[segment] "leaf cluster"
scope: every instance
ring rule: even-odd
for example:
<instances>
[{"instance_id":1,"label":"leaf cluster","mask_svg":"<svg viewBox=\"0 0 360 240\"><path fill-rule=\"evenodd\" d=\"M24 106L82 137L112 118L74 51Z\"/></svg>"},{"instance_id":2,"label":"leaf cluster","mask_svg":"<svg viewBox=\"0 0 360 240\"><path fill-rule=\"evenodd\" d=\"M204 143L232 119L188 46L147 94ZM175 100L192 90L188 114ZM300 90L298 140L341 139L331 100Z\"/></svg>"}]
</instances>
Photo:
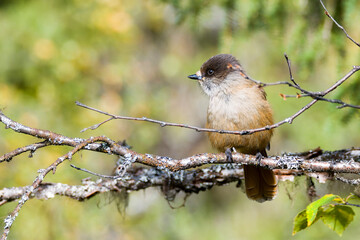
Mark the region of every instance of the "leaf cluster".
<instances>
[{"instance_id":1,"label":"leaf cluster","mask_svg":"<svg viewBox=\"0 0 360 240\"><path fill-rule=\"evenodd\" d=\"M293 235L300 231L305 229L311 226L320 219L321 219L324 224L341 236L349 224L353 221L355 213L351 206L346 206L348 204L348 200L351 198L358 200L360 199L354 195L351 195L344 199L337 195L331 194L326 194L321 198L311 203L302 211L298 213L294 220ZM351 205L356 206L358 205Z\"/></svg>"}]
</instances>

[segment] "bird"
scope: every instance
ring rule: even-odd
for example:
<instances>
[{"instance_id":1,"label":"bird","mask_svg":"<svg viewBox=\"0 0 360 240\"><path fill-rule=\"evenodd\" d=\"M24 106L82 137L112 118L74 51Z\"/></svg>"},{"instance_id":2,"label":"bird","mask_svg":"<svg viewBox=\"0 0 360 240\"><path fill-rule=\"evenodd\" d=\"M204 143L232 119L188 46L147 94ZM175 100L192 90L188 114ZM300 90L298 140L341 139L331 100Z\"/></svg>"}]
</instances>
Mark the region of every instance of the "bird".
<instances>
[{"instance_id":1,"label":"bird","mask_svg":"<svg viewBox=\"0 0 360 240\"><path fill-rule=\"evenodd\" d=\"M247 75L237 59L232 54L218 54L208 59L195 74L189 75L188 78L198 81L203 91L209 98L206 127L211 129L237 131L253 129L268 126L273 124L273 116L272 109L266 98L266 94L262 86L250 79ZM246 135L222 134L214 132L207 132L211 145L219 151L226 153L227 157L231 159L233 149L241 153L255 155L260 159L267 156L266 150L270 150L270 140L273 134L273 129L268 130ZM245 192L248 198L260 202L268 201L274 199L277 193L277 179L274 173L271 169L253 165L244 165Z\"/></svg>"}]
</instances>

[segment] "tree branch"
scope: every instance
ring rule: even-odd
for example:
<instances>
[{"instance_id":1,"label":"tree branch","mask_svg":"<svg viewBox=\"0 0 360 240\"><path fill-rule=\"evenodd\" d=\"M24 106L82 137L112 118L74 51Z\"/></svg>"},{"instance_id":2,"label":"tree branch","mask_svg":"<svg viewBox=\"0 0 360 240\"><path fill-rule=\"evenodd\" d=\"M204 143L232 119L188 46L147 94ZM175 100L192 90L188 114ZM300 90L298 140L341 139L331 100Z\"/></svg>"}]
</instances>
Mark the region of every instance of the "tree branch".
<instances>
[{"instance_id":1,"label":"tree branch","mask_svg":"<svg viewBox=\"0 0 360 240\"><path fill-rule=\"evenodd\" d=\"M295 118L296 118L312 106L319 100L325 100L323 97L333 91L344 82L348 79L355 73L360 70L360 66L354 66L346 75L324 91L316 93L310 92L306 90L299 87L293 79L291 73L290 64L288 60L287 55L285 55L287 59L292 81L295 83L286 82L290 86L294 87L311 96L313 100L302 108L297 112L291 116L277 123L259 128L255 129L251 129L239 131L233 131L212 129L197 127L185 124L174 123L157 120L144 117L139 118L137 117L120 116L108 113L103 111L86 105L79 102L75 102L79 106L91 110L110 117L110 118L102 122L81 130L84 131L91 128L93 130L99 127L103 124L112 120L117 119L139 121L144 121L152 123L158 124L162 127L168 126L185 128L194 130L198 132L213 132L223 134L245 135L249 135L257 132L264 131L276 128L286 123L291 124ZM346 106L351 106L347 104Z\"/></svg>"},{"instance_id":2,"label":"tree branch","mask_svg":"<svg viewBox=\"0 0 360 240\"><path fill-rule=\"evenodd\" d=\"M360 47L360 44L353 39L347 32L344 27L339 24L330 14L322 1L323 0L320 0L320 2L325 11L325 14L335 23L337 27L341 29L349 40L350 40L359 47Z\"/></svg>"},{"instance_id":3,"label":"tree branch","mask_svg":"<svg viewBox=\"0 0 360 240\"><path fill-rule=\"evenodd\" d=\"M127 170L126 174L122 178L117 177L112 179L107 178L103 179L91 180L87 178L82 181L82 185L71 185L60 183L41 183L29 196L29 198L45 199L45 200L53 198L57 195L71 198L80 201L92 198L95 195L107 192L116 192L123 191L127 192L134 191L138 191L153 187L160 187L162 191L168 199L173 199L177 193L182 192L189 193L197 193L211 189L214 186L218 186L234 182L238 182L237 186L240 186L243 175L242 164L221 164L194 170L185 170L174 172L170 172L156 168L133 167ZM323 172L305 171L286 169L276 169L274 172L280 181L293 180L295 176L305 175L316 178L322 181L338 179L338 177L334 178L334 174ZM32 186L5 188L0 191L0 205L19 199L30 190ZM325 153L327 159L339 157L339 151ZM342 154L349 153L349 150L344 150ZM300 156L305 154L303 153L297 155ZM346 178L342 178L341 181Z\"/></svg>"},{"instance_id":4,"label":"tree branch","mask_svg":"<svg viewBox=\"0 0 360 240\"><path fill-rule=\"evenodd\" d=\"M9 161L15 156L28 151L34 152L39 148L51 145L62 145L74 147L73 149L63 156L58 158L55 162L45 169L39 169L39 174L31 186L25 188L15 209L4 220L5 225L3 234L1 239L7 239L11 227L18 214L22 207L27 201L42 184L44 177L51 171L55 173L56 167L68 159L71 159L74 154L83 149L101 152L109 154L114 154L123 157L128 164L135 162L154 167L160 170L169 170L173 172L192 168L208 164L228 163L227 159L224 153L217 154L205 153L178 160L167 157L138 153L104 136L92 137L88 139L72 138L46 130L32 128L21 124L12 120L0 112L0 120L5 126L17 132L45 140L41 142L22 147L15 150L0 157L0 162ZM355 157L359 158L358 150L351 149L346 152L348 154L343 156L343 161L330 161L321 158L324 154L309 160L301 156L288 155L269 157L259 160L254 156L237 153L233 154L233 163L258 165L272 169L285 169L316 172L360 173L360 163L352 161ZM109 119L99 124L95 125L97 127L104 123L113 119L122 119L143 121L147 121L159 124L162 126L175 126L188 128L203 132L212 132L238 134L243 135L271 129L279 126L285 123L290 123L297 117L316 103L319 99L313 99L312 101L290 117L273 125L251 130L239 131L229 131L199 128L182 124L171 123L145 118L138 118L117 116L92 108L80 103L78 105L111 117ZM360 70L360 66L355 66L352 70L328 89L320 93L322 97L334 90L356 72ZM351 160L345 161L347 155L353 156ZM2 199L0 205L10 200Z\"/></svg>"},{"instance_id":5,"label":"tree branch","mask_svg":"<svg viewBox=\"0 0 360 240\"><path fill-rule=\"evenodd\" d=\"M4 161L8 161L8 162L12 160L12 158L25 152L31 151L30 152L29 157L32 157L32 154L38 149L49 145L49 142L46 140L44 141L32 144L19 148L16 149L10 152L5 154L2 156L0 156L0 163Z\"/></svg>"},{"instance_id":6,"label":"tree branch","mask_svg":"<svg viewBox=\"0 0 360 240\"><path fill-rule=\"evenodd\" d=\"M38 149L49 146L68 146L73 147L68 153L60 157L45 169L39 169L37 176L31 185L23 187L0 189L0 205L19 199L17 206L4 220L5 225L1 239L7 239L11 227L23 205L32 197L47 199L59 195L70 197L79 200L87 199L99 193L113 191L135 191L149 187L160 186L168 199L172 199L180 191L188 193L195 193L209 189L215 185L220 185L241 180L243 176L242 165L247 164L273 169L280 179L287 179L291 176L304 174L318 178L333 179L334 173L360 173L360 150L356 148L330 152L320 151L296 154L288 154L263 158L259 161L255 156L238 153L233 153L231 166L224 153L215 154L211 153L203 153L181 159L174 159L167 157L140 153L131 150L117 142L104 136L92 137L88 139L72 138L49 131L29 127L12 120L0 111L0 122L4 123L6 127L20 133L32 136L43 141L18 148L0 157L0 163L11 161L14 157L26 152L30 152L29 158ZM290 61L285 53L290 77L290 82L263 83L259 81L253 80L263 87L284 84L303 92L295 97L311 97L313 100L289 117L275 124L259 128L240 131L231 131L201 128L183 124L173 123L150 119L145 117L141 118L118 116L90 107L78 102L76 104L87 109L106 115L108 119L83 130L95 129L109 121L116 119L121 119L139 121L145 121L158 124L162 127L169 126L186 128L202 132L213 132L225 134L247 135L276 128L286 123L291 123L296 118L319 101L326 101L332 103L340 104L339 108L347 107L360 108L359 106L345 103L340 100L324 98L326 95L333 91L359 70L360 66L354 66L346 75L323 92L310 92L300 87L295 81L292 74ZM116 155L123 159L123 163L119 165L115 176L108 179L100 179L96 181L84 180L82 185L74 186L58 183L43 183L44 178L51 172L55 173L58 166L81 150L89 150ZM337 25L354 44L360 45L350 37L344 28L334 20L321 0L319 1L325 10L325 14ZM359 180L349 180L338 176L334 178L351 184L358 184ZM133 163L139 163L153 168L128 168ZM218 164L200 169L189 170L207 164ZM108 176L87 171L87 172L104 178Z\"/></svg>"},{"instance_id":7,"label":"tree branch","mask_svg":"<svg viewBox=\"0 0 360 240\"><path fill-rule=\"evenodd\" d=\"M92 137L86 140L79 138L70 138L50 131L33 128L25 126L10 119L0 112L0 121L11 126L17 126L16 131L35 137L44 139L48 141L50 145L61 145L75 147L69 152L60 158L50 166L47 171L56 170L56 166L65 160L71 158L74 154L80 150L88 150L101 152L122 157L129 161L143 164L161 169L167 169L173 172L198 167L207 164L213 164L230 163L227 159L224 153L205 153L196 155L181 159L173 159L168 157L149 154L138 153L123 146L122 143L118 143L104 136ZM238 153L233 153L233 163L249 164L254 165L259 165L273 169L293 169L305 171L311 170L317 172L330 171L348 173L360 173L360 163L354 162L350 166L345 162L332 162L327 161L327 154L332 152L327 152L308 161L306 156L288 155L277 156L264 158L259 162L255 156ZM342 160L348 160L359 159L356 155L358 149L351 149L338 151L336 154L342 154ZM54 136L63 141L54 141ZM4 154L1 158L7 160ZM350 159L345 156L352 156Z\"/></svg>"}]
</instances>

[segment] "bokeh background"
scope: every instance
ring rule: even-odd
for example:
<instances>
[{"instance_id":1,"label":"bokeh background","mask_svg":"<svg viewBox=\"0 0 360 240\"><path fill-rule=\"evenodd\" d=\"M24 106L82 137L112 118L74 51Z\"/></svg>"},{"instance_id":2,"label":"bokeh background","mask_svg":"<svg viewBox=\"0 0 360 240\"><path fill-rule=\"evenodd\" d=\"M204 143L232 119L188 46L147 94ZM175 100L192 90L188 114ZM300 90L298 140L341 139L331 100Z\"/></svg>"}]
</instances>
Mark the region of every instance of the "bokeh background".
<instances>
[{"instance_id":1,"label":"bokeh background","mask_svg":"<svg viewBox=\"0 0 360 240\"><path fill-rule=\"evenodd\" d=\"M195 82L187 79L187 75L195 73L206 59L218 53L230 53L236 56L251 77L264 82L284 81L290 79L283 53L287 53L291 60L294 77L301 86L312 91L324 90L347 73L353 65L359 65L360 51L326 16L318 1L251 0L183 0L135 0L131 1L113 0L68 0L48 1L0 0L0 108L9 117L26 125L54 131L72 137L86 138L92 136L105 135L115 140L125 140L137 151L176 157L183 157L212 150L204 134L184 129L164 128L149 123L113 121L93 131L79 132L84 128L106 119L101 115L75 106L76 101L116 114L139 117L144 116L161 120L203 126L205 122L207 99ZM190 196L184 208L172 209L157 188L131 193L126 215L121 215L117 210L117 198L110 194L96 197L84 203L62 197L49 200L31 200L24 206L11 231L10 239L288 239L339 239L337 235L320 222L291 238L293 217L308 204L305 178L299 178L294 182L280 182L280 193L276 200L261 204L248 200L242 191L233 184L214 188L210 191ZM351 109L336 109L335 105L320 102L289 125L283 125L275 131L270 155L304 151L318 147L328 150L342 149L360 145L359 126L359 112ZM68 147L51 147L37 151L32 159L26 154L16 157L10 163L2 163L0 167L1 188L28 185L34 180L38 169L46 167L67 151ZM343 25L354 39L360 40L360 1L329 0L324 2L334 17ZM290 116L307 103L310 99L282 99L279 94L296 94L294 90L284 86L266 87L276 122ZM75 165L109 175L115 166L116 158L102 154L82 152L72 159ZM360 75L356 74L330 96L356 104L360 103ZM0 128L0 155L37 140ZM76 184L89 175L73 170L66 161L54 175L48 176L44 181ZM329 192L347 195L352 190L334 183L322 184L316 183L319 195ZM359 212L356 208L356 220L345 232L342 239L352 239L359 234ZM11 203L0 207L0 216L3 220L17 203ZM181 206L184 196L180 195L172 205Z\"/></svg>"}]
</instances>

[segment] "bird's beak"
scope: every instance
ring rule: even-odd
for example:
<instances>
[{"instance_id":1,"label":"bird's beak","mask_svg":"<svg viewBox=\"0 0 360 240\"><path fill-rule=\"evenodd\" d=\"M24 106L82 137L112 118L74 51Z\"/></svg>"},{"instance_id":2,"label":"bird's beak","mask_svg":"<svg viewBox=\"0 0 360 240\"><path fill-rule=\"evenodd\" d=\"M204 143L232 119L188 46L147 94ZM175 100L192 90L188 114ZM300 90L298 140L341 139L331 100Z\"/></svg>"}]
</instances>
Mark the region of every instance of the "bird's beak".
<instances>
[{"instance_id":1,"label":"bird's beak","mask_svg":"<svg viewBox=\"0 0 360 240\"><path fill-rule=\"evenodd\" d=\"M199 71L195 74L189 75L188 78L195 80L201 80L202 78L200 71Z\"/></svg>"}]
</instances>

